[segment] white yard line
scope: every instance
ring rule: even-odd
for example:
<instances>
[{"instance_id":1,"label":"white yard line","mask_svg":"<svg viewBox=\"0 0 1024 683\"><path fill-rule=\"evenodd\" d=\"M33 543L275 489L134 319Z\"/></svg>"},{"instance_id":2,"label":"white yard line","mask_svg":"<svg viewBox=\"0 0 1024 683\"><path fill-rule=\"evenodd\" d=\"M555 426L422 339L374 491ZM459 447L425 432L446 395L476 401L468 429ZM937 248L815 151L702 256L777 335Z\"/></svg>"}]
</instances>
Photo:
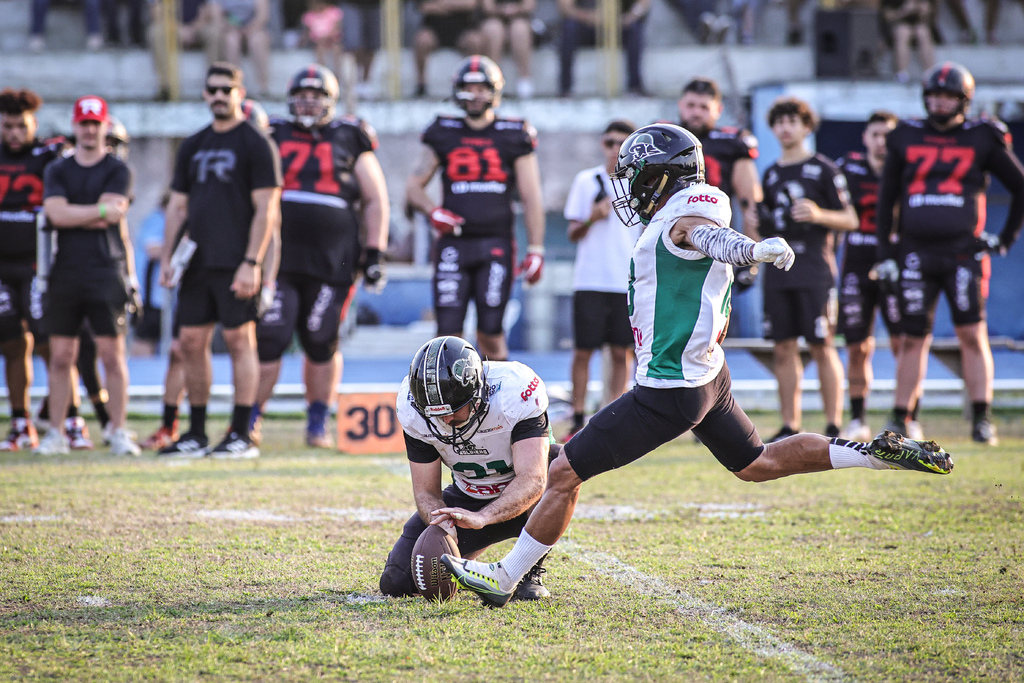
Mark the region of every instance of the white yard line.
<instances>
[{"instance_id":1,"label":"white yard line","mask_svg":"<svg viewBox=\"0 0 1024 683\"><path fill-rule=\"evenodd\" d=\"M561 541L557 547L571 557L586 562L598 572L605 575L643 595L658 598L676 606L676 611L686 617L697 620L732 639L742 647L760 656L778 660L795 673L813 682L835 682L848 680L845 673L833 665L782 641L761 627L745 622L718 606L682 592L658 578L641 572L609 554L587 550L570 541Z\"/></svg>"},{"instance_id":2,"label":"white yard line","mask_svg":"<svg viewBox=\"0 0 1024 683\"><path fill-rule=\"evenodd\" d=\"M60 515L38 515L34 516L26 515L13 515L9 516L4 516L0 517L0 523L30 523L35 522L58 521L64 517Z\"/></svg>"},{"instance_id":3,"label":"white yard line","mask_svg":"<svg viewBox=\"0 0 1024 683\"><path fill-rule=\"evenodd\" d=\"M111 601L103 597L97 596L84 596L77 596L77 601L81 606L98 607L106 607L112 605Z\"/></svg>"},{"instance_id":4,"label":"white yard line","mask_svg":"<svg viewBox=\"0 0 1024 683\"><path fill-rule=\"evenodd\" d=\"M237 521L259 521L282 522L292 522L303 521L306 519L291 516L278 514L263 510L236 510L227 509L223 510L199 510L194 513L200 517Z\"/></svg>"},{"instance_id":5,"label":"white yard line","mask_svg":"<svg viewBox=\"0 0 1024 683\"><path fill-rule=\"evenodd\" d=\"M315 508L316 512L349 521L360 522L377 522L404 521L411 517L415 510L415 506L411 505L408 509L400 511L380 509L356 508Z\"/></svg>"}]
</instances>

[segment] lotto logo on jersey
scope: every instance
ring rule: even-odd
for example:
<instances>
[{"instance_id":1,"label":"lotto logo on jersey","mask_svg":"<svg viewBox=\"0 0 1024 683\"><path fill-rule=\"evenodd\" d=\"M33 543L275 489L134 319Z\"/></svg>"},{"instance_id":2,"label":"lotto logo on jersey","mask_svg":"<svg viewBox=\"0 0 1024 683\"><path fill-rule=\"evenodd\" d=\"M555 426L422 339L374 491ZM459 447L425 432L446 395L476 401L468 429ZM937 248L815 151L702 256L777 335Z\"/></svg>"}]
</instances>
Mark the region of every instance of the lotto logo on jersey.
<instances>
[{"instance_id":1,"label":"lotto logo on jersey","mask_svg":"<svg viewBox=\"0 0 1024 683\"><path fill-rule=\"evenodd\" d=\"M523 401L528 401L537 389L539 385L540 381L538 377L534 377L529 384L526 390L521 393L521 397Z\"/></svg>"},{"instance_id":2,"label":"lotto logo on jersey","mask_svg":"<svg viewBox=\"0 0 1024 683\"><path fill-rule=\"evenodd\" d=\"M718 204L718 198L711 195L702 194L698 195L691 195L688 199L687 203L693 203L706 202L714 204Z\"/></svg>"}]
</instances>

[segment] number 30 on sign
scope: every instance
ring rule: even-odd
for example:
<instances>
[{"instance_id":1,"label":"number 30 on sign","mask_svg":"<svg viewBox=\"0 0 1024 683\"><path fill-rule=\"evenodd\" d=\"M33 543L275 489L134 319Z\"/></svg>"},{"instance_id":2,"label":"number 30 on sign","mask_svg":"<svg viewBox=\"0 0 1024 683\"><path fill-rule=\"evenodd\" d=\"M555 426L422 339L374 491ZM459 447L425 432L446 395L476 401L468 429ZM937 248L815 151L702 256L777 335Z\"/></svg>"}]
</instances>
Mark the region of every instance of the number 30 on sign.
<instances>
[{"instance_id":1,"label":"number 30 on sign","mask_svg":"<svg viewBox=\"0 0 1024 683\"><path fill-rule=\"evenodd\" d=\"M352 454L366 454L404 452L405 446L402 427L398 420L395 409L397 396L395 392L355 393L338 395L337 425L338 429L337 446L339 451Z\"/></svg>"}]
</instances>

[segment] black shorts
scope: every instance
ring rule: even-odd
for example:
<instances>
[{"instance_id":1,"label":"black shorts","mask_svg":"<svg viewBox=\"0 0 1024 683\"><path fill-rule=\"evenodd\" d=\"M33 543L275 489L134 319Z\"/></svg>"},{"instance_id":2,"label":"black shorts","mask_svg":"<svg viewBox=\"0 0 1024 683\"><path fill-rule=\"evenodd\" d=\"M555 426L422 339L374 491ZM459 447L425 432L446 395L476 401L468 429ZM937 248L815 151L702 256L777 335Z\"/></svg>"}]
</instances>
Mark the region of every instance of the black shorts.
<instances>
[{"instance_id":1,"label":"black shorts","mask_svg":"<svg viewBox=\"0 0 1024 683\"><path fill-rule=\"evenodd\" d=\"M267 362L279 360L288 348L296 331L303 350L313 363L323 363L331 360L338 348L340 323L345 318L354 290L354 284L332 285L310 277L284 274L278 278L274 302L264 313L257 325L257 345L260 361Z\"/></svg>"},{"instance_id":2,"label":"black shorts","mask_svg":"<svg viewBox=\"0 0 1024 683\"><path fill-rule=\"evenodd\" d=\"M701 387L687 388L655 389L638 385L594 415L586 426L564 445L563 451L576 474L585 481L599 474L627 465L691 429L722 465L733 472L742 471L760 456L764 447L750 419L736 403L730 391L731 376L726 364L713 381Z\"/></svg>"},{"instance_id":3,"label":"black shorts","mask_svg":"<svg viewBox=\"0 0 1024 683\"><path fill-rule=\"evenodd\" d=\"M900 296L903 333L916 337L925 337L932 332L939 293L945 293L954 326L958 326L978 323L985 319L991 266L989 255L978 256L974 253L932 248L920 248L912 244L903 244L901 250Z\"/></svg>"},{"instance_id":4,"label":"black shorts","mask_svg":"<svg viewBox=\"0 0 1024 683\"><path fill-rule=\"evenodd\" d=\"M0 262L0 344L23 337L26 327L36 337L42 336L42 293L33 289L35 269L32 263L10 263Z\"/></svg>"},{"instance_id":5,"label":"black shorts","mask_svg":"<svg viewBox=\"0 0 1024 683\"><path fill-rule=\"evenodd\" d=\"M873 335L876 309L880 310L890 337L900 335L900 306L898 293L894 287L888 289L879 285L878 281L869 278L868 274L873 264L859 263L845 264L840 280L838 316L838 331L843 334L848 344L862 342Z\"/></svg>"},{"instance_id":6,"label":"black shorts","mask_svg":"<svg viewBox=\"0 0 1024 683\"><path fill-rule=\"evenodd\" d=\"M452 12L444 15L424 15L422 22L423 27L432 30L437 38L440 47L451 48L457 47L459 38L467 31L476 28L477 23L475 12Z\"/></svg>"},{"instance_id":7,"label":"black shorts","mask_svg":"<svg viewBox=\"0 0 1024 683\"><path fill-rule=\"evenodd\" d=\"M591 291L575 291L573 299L573 322L574 348L582 350L592 350L600 348L605 344L632 348L633 344L632 330L629 319L627 294Z\"/></svg>"},{"instance_id":8,"label":"black shorts","mask_svg":"<svg viewBox=\"0 0 1024 683\"><path fill-rule=\"evenodd\" d=\"M127 305L130 299L124 282L116 273L108 273L99 276L66 278L61 276L55 278L51 275L45 298L44 313L44 325L46 333L51 336L78 337L84 323L88 322L95 336L108 337L124 335L127 330Z\"/></svg>"},{"instance_id":9,"label":"black shorts","mask_svg":"<svg viewBox=\"0 0 1024 683\"><path fill-rule=\"evenodd\" d=\"M178 293L177 310L178 323L182 326L203 326L220 322L225 329L234 329L257 319L257 307L258 295L248 299L238 299L230 289L236 270L224 269L209 269L201 267L190 267L183 275Z\"/></svg>"},{"instance_id":10,"label":"black shorts","mask_svg":"<svg viewBox=\"0 0 1024 683\"><path fill-rule=\"evenodd\" d=\"M775 341L780 341L803 337L808 344L821 344L831 341L832 329L836 321L836 300L837 294L835 288L828 289L786 290L764 290L764 318L763 322L764 338Z\"/></svg>"},{"instance_id":11,"label":"black shorts","mask_svg":"<svg viewBox=\"0 0 1024 683\"><path fill-rule=\"evenodd\" d=\"M503 317L511 292L513 277L513 247L511 239L490 237L484 238L460 238L447 236L438 241L433 282L433 295L439 336L448 335L461 336L468 304L471 298L475 302L478 322L477 329L483 334L496 335L503 333Z\"/></svg>"}]
</instances>

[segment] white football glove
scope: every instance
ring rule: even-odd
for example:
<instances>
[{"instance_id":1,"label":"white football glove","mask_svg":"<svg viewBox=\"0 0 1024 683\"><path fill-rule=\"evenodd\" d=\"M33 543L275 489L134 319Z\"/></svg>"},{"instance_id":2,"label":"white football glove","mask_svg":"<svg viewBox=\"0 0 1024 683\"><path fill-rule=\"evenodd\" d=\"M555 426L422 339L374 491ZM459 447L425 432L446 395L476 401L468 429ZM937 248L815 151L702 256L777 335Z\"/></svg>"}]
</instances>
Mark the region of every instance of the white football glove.
<instances>
[{"instance_id":1,"label":"white football glove","mask_svg":"<svg viewBox=\"0 0 1024 683\"><path fill-rule=\"evenodd\" d=\"M886 281L891 283L895 283L899 281L900 271L898 264L894 259L888 259L876 264L869 272L869 278L876 281Z\"/></svg>"},{"instance_id":2,"label":"white football glove","mask_svg":"<svg viewBox=\"0 0 1024 683\"><path fill-rule=\"evenodd\" d=\"M771 237L755 244L753 251L753 257L760 262L770 262L776 267L783 270L788 271L792 266L795 261L795 254L785 239L780 237Z\"/></svg>"}]
</instances>

